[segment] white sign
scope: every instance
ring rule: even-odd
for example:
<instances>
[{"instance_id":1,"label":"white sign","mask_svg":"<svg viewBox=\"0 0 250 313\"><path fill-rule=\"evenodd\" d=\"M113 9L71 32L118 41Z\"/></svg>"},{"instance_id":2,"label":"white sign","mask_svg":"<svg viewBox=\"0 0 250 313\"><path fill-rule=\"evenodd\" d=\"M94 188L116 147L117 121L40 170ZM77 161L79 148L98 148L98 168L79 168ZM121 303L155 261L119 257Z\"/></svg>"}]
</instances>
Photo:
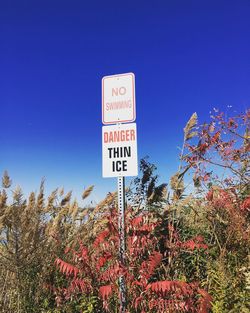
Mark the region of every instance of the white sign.
<instances>
[{"instance_id":1,"label":"white sign","mask_svg":"<svg viewBox=\"0 0 250 313\"><path fill-rule=\"evenodd\" d=\"M136 123L129 124L124 124L105 126L102 127L102 160L103 164L102 168L103 172L103 177L135 176L139 175L138 174L137 144Z\"/></svg>"},{"instance_id":2,"label":"white sign","mask_svg":"<svg viewBox=\"0 0 250 313\"><path fill-rule=\"evenodd\" d=\"M136 116L135 109L135 77L133 73L125 73L127 74L122 74L103 77L102 82L102 118L103 124L111 124L132 122L135 121Z\"/></svg>"}]
</instances>

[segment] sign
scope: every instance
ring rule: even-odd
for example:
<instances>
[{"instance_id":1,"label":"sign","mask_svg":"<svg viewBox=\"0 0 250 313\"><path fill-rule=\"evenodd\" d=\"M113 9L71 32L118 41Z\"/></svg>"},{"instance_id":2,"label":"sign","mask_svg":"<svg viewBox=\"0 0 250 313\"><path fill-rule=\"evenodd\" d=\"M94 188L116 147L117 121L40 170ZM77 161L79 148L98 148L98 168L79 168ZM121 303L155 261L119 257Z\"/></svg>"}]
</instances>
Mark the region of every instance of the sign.
<instances>
[{"instance_id":1,"label":"sign","mask_svg":"<svg viewBox=\"0 0 250 313\"><path fill-rule=\"evenodd\" d=\"M135 77L133 73L125 73L127 74L122 74L103 77L102 82L102 118L103 124L111 124L132 122L135 121L136 116L135 109Z\"/></svg>"},{"instance_id":2,"label":"sign","mask_svg":"<svg viewBox=\"0 0 250 313\"><path fill-rule=\"evenodd\" d=\"M128 73L119 75L105 76L102 80L102 118L103 124L117 124L102 127L102 171L103 177L117 177L118 187L117 193L118 197L119 219L118 217L119 239L119 259L121 264L125 267L125 259L126 255L125 246L125 176L138 176L137 143L136 123L122 124L135 121L136 116L135 111L135 78L133 73ZM120 312L125 313L127 304L126 301L126 285L124 275L119 275L120 303Z\"/></svg>"},{"instance_id":3,"label":"sign","mask_svg":"<svg viewBox=\"0 0 250 313\"><path fill-rule=\"evenodd\" d=\"M102 128L102 163L103 177L112 177L133 176L137 176L138 174L137 144L137 137L136 126L135 122L130 124L124 124L104 126Z\"/></svg>"}]
</instances>

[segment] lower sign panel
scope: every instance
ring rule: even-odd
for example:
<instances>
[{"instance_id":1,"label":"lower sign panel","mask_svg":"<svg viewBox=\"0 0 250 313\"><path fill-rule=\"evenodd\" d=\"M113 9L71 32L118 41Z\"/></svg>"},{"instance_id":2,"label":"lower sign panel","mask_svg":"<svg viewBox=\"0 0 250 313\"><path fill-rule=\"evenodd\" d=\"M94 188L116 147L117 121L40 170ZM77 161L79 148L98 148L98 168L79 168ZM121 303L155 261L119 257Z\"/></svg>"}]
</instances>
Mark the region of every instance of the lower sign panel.
<instances>
[{"instance_id":1,"label":"lower sign panel","mask_svg":"<svg viewBox=\"0 0 250 313\"><path fill-rule=\"evenodd\" d=\"M138 169L137 146L137 140L136 123L132 123L130 124L124 124L108 126L103 126L102 131L102 147L103 177L136 176L138 175Z\"/></svg>"}]
</instances>

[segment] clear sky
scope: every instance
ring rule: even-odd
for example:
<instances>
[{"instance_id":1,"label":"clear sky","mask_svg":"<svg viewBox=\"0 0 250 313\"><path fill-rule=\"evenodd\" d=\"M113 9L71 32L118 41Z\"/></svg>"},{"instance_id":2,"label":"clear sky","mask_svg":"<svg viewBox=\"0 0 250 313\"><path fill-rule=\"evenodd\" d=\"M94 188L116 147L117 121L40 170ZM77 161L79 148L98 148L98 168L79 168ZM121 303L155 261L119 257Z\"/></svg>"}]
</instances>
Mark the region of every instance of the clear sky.
<instances>
[{"instance_id":1,"label":"clear sky","mask_svg":"<svg viewBox=\"0 0 250 313\"><path fill-rule=\"evenodd\" d=\"M73 189L76 196L87 186L92 184L96 186L92 199L99 201L107 192L116 189L116 179L103 179L101 168L101 78L106 75L133 72L136 78L138 145L139 158L149 154L151 161L157 165L163 182L177 170L178 148L182 143L182 129L192 113L196 111L201 122L209 119L209 112L214 107L226 110L228 105L238 112L246 110L250 103L250 0L210 0L198 1L180 0L128 1L42 0L0 0L0 105L1 109L0 136L0 172L7 168L15 184L21 185L25 192L36 190L42 177L46 177L46 190L50 191L58 186Z\"/></svg>"}]
</instances>

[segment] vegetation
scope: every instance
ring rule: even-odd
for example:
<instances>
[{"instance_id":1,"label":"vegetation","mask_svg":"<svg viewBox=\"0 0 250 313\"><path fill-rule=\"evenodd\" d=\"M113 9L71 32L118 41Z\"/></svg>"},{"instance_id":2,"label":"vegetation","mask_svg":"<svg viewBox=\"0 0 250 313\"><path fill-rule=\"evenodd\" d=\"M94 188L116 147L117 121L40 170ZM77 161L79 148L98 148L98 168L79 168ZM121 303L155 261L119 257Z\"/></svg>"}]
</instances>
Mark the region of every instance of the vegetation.
<instances>
[{"instance_id":1,"label":"vegetation","mask_svg":"<svg viewBox=\"0 0 250 313\"><path fill-rule=\"evenodd\" d=\"M11 191L12 182L7 172L3 175L0 199L0 312L31 313L64 313L119 312L119 278L122 274L126 281L127 301L127 312L132 313L198 312L203 313L242 313L250 311L250 233L249 157L250 147L249 128L250 111L238 116L226 118L224 114L215 111L210 123L198 126L197 115L193 114L184 129L184 142L181 151L179 168L167 184L158 184L157 168L145 158L140 163L141 174L127 190L126 229L126 256L125 265L120 263L118 254L119 248L117 200L117 193L109 193L103 201L94 207L88 206L82 207L75 201L71 199L71 192L66 193L62 190L54 190L46 200L44 194L44 182L42 182L38 194L32 192L26 201L19 187ZM92 185L83 192L82 197L84 201L94 189Z\"/></svg>"}]
</instances>

